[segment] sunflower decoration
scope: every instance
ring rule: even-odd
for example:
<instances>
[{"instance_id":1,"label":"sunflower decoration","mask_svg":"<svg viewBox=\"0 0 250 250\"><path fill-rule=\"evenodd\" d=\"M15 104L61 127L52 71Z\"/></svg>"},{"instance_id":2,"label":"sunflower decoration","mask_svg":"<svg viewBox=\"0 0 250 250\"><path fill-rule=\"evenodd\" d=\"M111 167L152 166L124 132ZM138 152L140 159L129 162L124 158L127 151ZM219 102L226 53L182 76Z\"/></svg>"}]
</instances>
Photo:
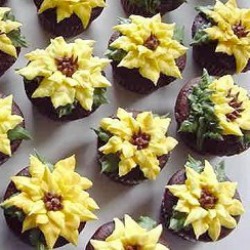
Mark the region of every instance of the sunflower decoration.
<instances>
[{"instance_id":1,"label":"sunflower decoration","mask_svg":"<svg viewBox=\"0 0 250 250\"><path fill-rule=\"evenodd\" d=\"M127 175L130 172L137 167L143 174L145 178L155 180L161 170L159 157L169 154L173 150L177 143L177 142L174 138L167 136L167 132L170 122L170 118L162 117L156 115L154 116L152 112L140 112L137 114L127 111L119 107L116 117L112 118L105 118L100 121L100 128L96 132L102 145L99 150L103 157L99 158L103 168L102 172L117 172L120 177Z\"/></svg>"},{"instance_id":2,"label":"sunflower decoration","mask_svg":"<svg viewBox=\"0 0 250 250\"><path fill-rule=\"evenodd\" d=\"M198 8L211 22L209 26L203 28L195 38L196 41L197 39L206 43L210 41L215 41L217 42L215 53L224 53L230 56L234 56L236 64L236 72L239 73L243 71L246 67L250 58L250 9L243 9L238 8L236 0L228 0L225 4L218 0L216 0L216 3L214 7L202 7Z\"/></svg>"},{"instance_id":3,"label":"sunflower decoration","mask_svg":"<svg viewBox=\"0 0 250 250\"><path fill-rule=\"evenodd\" d=\"M170 220L170 228L175 231L178 232L182 230L193 230L194 233L197 240L204 234L208 234L212 241L216 241L220 238L222 229L226 228L231 230L235 228L237 224L235 217L244 214L244 209L240 200L235 198L237 184L228 180L224 171L224 165L221 163L214 169L207 160L204 163L197 161L190 157L190 158L185 167L186 181L182 184L173 184L165 186L170 192L170 193L178 199L177 203L173 208L173 214Z\"/></svg>"},{"instance_id":4,"label":"sunflower decoration","mask_svg":"<svg viewBox=\"0 0 250 250\"><path fill-rule=\"evenodd\" d=\"M109 58L118 63L118 67L124 67L130 69L138 69L141 76L151 81L156 86L161 74L177 78L181 78L181 73L176 63L176 60L186 53L187 48L180 43L175 35L176 28L174 24L167 24L162 22L160 14L157 14L151 18L147 18L135 15L131 15L128 20L121 19L121 24L114 27L115 31L119 32L120 36L110 44L107 53Z\"/></svg>"},{"instance_id":5,"label":"sunflower decoration","mask_svg":"<svg viewBox=\"0 0 250 250\"><path fill-rule=\"evenodd\" d=\"M114 229L111 235L106 238L102 240L96 240L92 239L90 242L94 249L95 250L101 250L105 249L120 250L134 249L147 250L149 249L154 250L169 250L169 248L159 242L162 232L162 225L155 226L156 223L151 219L147 217L141 217L138 223L128 215L124 215L124 222L117 218L114 219Z\"/></svg>"},{"instance_id":6,"label":"sunflower decoration","mask_svg":"<svg viewBox=\"0 0 250 250\"><path fill-rule=\"evenodd\" d=\"M197 147L201 151L206 140L223 141L227 138L235 138L234 143L239 143L243 149L247 149L250 144L250 99L247 90L235 84L232 76L228 75L218 78L210 77L205 69L203 75L197 85L193 87L188 97L189 113L187 117L180 125L179 132L193 134L195 135Z\"/></svg>"},{"instance_id":7,"label":"sunflower decoration","mask_svg":"<svg viewBox=\"0 0 250 250\"><path fill-rule=\"evenodd\" d=\"M31 139L30 135L26 129L24 127L23 121L24 121L23 117L19 115L13 113L13 105L15 105L13 101L13 97L12 95L5 97L1 97L1 94L0 96L0 156L2 154L6 156L11 156L12 154L12 150L11 146L13 141L18 140L26 139Z\"/></svg>"},{"instance_id":8,"label":"sunflower decoration","mask_svg":"<svg viewBox=\"0 0 250 250\"><path fill-rule=\"evenodd\" d=\"M30 165L28 169L29 176L18 175L11 178L17 190L16 192L6 199L1 205L5 212L7 221L9 216L14 217L18 215L19 221L21 217L22 229L21 233L28 232L30 239L36 239L36 242L31 242L37 246L42 244L45 247L52 249L60 237L75 245L77 244L79 233L78 229L83 223L98 218L91 212L98 208L96 202L92 199L86 191L92 186L92 182L86 178L81 176L75 172L75 168L76 162L74 154L73 156L59 161L54 165L45 162L40 156L30 156Z\"/></svg>"},{"instance_id":9,"label":"sunflower decoration","mask_svg":"<svg viewBox=\"0 0 250 250\"><path fill-rule=\"evenodd\" d=\"M75 109L78 104L86 111L90 111L96 108L103 103L107 102L105 95L106 88L112 85L110 83L103 74L103 70L109 62L109 60L92 56L94 41L88 40L76 39L74 43L66 43L63 37L58 37L51 40L51 44L44 50L38 49L27 54L26 57L29 61L27 66L17 71L19 74L23 76L28 86L33 84L35 86L38 81L38 85L33 92L31 97L32 99L41 98L50 98L53 108L57 111L59 116L67 115Z\"/></svg>"},{"instance_id":10,"label":"sunflower decoration","mask_svg":"<svg viewBox=\"0 0 250 250\"><path fill-rule=\"evenodd\" d=\"M38 12L40 14L47 10L56 8L57 21L58 23L65 19L71 17L74 13L80 19L84 28L86 28L89 24L92 11L92 9L99 7L105 7L106 5L105 0L59 0L61 1L55 0L43 0Z\"/></svg>"},{"instance_id":11,"label":"sunflower decoration","mask_svg":"<svg viewBox=\"0 0 250 250\"><path fill-rule=\"evenodd\" d=\"M0 51L4 52L4 53L16 58L17 58L17 48L20 47L26 47L27 45L25 41L24 37L22 37L20 32L20 28L22 24L16 21L14 17L11 13L11 9L6 7L0 7Z\"/></svg>"}]
</instances>

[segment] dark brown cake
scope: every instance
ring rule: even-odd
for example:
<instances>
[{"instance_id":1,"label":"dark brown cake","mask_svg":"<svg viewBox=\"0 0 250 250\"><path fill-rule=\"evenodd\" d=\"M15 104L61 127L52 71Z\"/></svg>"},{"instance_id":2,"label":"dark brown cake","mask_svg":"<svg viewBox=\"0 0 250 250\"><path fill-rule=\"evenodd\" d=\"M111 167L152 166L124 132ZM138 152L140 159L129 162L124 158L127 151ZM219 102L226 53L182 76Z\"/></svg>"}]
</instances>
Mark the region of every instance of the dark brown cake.
<instances>
[{"instance_id":1,"label":"dark brown cake","mask_svg":"<svg viewBox=\"0 0 250 250\"><path fill-rule=\"evenodd\" d=\"M233 135L223 135L223 140L218 140L206 138L203 143L202 149L198 149L196 143L197 139L195 134L192 133L182 132L179 131L179 134L184 143L197 152L203 154L208 154L222 156L229 156L233 155L238 154L246 150L250 147L249 143L243 142L245 141L237 136ZM189 115L190 107L188 97L191 94L193 87L200 83L201 78L195 78L184 85L178 94L175 106L175 116L177 123L177 129L179 129L181 125L184 121L188 119Z\"/></svg>"},{"instance_id":2,"label":"dark brown cake","mask_svg":"<svg viewBox=\"0 0 250 250\"><path fill-rule=\"evenodd\" d=\"M115 159L110 160L108 155L106 155L102 152L98 150L108 142L104 142L100 136L99 132L103 133L107 133L107 135L111 137L112 135L108 132L99 128L100 130L95 131L98 137L97 138L98 161L102 172L104 174L110 178L114 181L129 186L136 185L148 179L149 178L146 178L139 165L132 169L126 174L122 176L119 176L119 166L118 168L119 160L119 152L110 155L114 155ZM168 152L168 153L157 157L157 158L159 162L159 167L161 171L164 168L166 164L169 159L171 152ZM111 161L111 163L115 168L110 171L103 171L102 166L102 164L106 161ZM142 113L138 111L127 111L133 113L133 118L136 118L138 114ZM110 118L114 119L118 119L115 115ZM168 137L167 133L164 137Z\"/></svg>"},{"instance_id":3,"label":"dark brown cake","mask_svg":"<svg viewBox=\"0 0 250 250\"><path fill-rule=\"evenodd\" d=\"M98 17L104 9L100 7L95 7L97 8L92 9L92 11L88 26L84 28L81 21L76 14L74 14L70 17L65 19L58 23L57 22L56 10L54 9L49 9L40 14L38 14L39 20L44 29L55 36L72 37L77 35L81 33L88 28L92 21ZM33 0L37 8L38 11L40 7L43 1L44 0Z\"/></svg>"},{"instance_id":4,"label":"dark brown cake","mask_svg":"<svg viewBox=\"0 0 250 250\"><path fill-rule=\"evenodd\" d=\"M140 74L138 69L130 69L123 67L118 67L118 63L112 60L111 65L113 70L113 74L115 81L115 83L117 83L124 87L124 88L136 93L141 94L148 94L153 92L160 88L168 85L175 80L176 80L176 78L162 74L161 74L159 79L156 85L154 85L152 81L144 77ZM181 72L184 70L186 63L186 54L176 59L176 63L178 67ZM119 32L115 32L111 37L108 44L109 45L113 42L120 36Z\"/></svg>"},{"instance_id":5,"label":"dark brown cake","mask_svg":"<svg viewBox=\"0 0 250 250\"><path fill-rule=\"evenodd\" d=\"M104 240L103 241L107 238L112 234L115 228L115 224L113 221L111 222L106 223L99 227L96 231L92 236L90 240ZM162 245L167 246L167 243L165 239L164 239L162 235L160 239L159 238L159 243L164 244ZM89 241L87 245L85 250L95 250L93 246L91 245L90 241Z\"/></svg>"},{"instance_id":6,"label":"dark brown cake","mask_svg":"<svg viewBox=\"0 0 250 250\"><path fill-rule=\"evenodd\" d=\"M165 229L169 230L173 233L178 235L186 240L194 242L199 241L207 242L211 242L211 239L207 233L204 234L199 237L199 240L197 240L193 231L193 229L183 229L178 232L173 231L168 228L169 227L170 219L172 215L174 210L173 211L174 206L176 206L178 199L177 197L176 197L166 188L163 198L161 206L161 222ZM181 169L174 174L169 181L167 185L169 185L184 184L186 179L185 169ZM222 239L228 235L234 230L230 229L223 227L222 226L220 235L218 240ZM241 201L238 191L233 198L237 199ZM235 218L238 224L240 217L241 216L235 216L234 218Z\"/></svg>"},{"instance_id":7,"label":"dark brown cake","mask_svg":"<svg viewBox=\"0 0 250 250\"><path fill-rule=\"evenodd\" d=\"M6 1L7 0L0 0L0 6L2 6Z\"/></svg>"},{"instance_id":8,"label":"dark brown cake","mask_svg":"<svg viewBox=\"0 0 250 250\"><path fill-rule=\"evenodd\" d=\"M17 104L13 101L12 113L13 115L17 115L23 117L24 117L22 112ZM23 140L15 140L11 141L11 151L13 155L16 150L17 150L20 145L22 141ZM4 154L0 152L0 165L1 165L10 158L9 156ZM23 122L19 125L22 126L24 129L25 127L25 122L23 119ZM0 94L0 99L5 97L6 96L1 93Z\"/></svg>"},{"instance_id":9,"label":"dark brown cake","mask_svg":"<svg viewBox=\"0 0 250 250\"><path fill-rule=\"evenodd\" d=\"M235 74L236 70L236 66L235 57L224 53L215 52L217 44L217 41L211 42L206 43L196 44L193 45L193 58L201 68L206 68L210 75L221 76L229 74ZM198 31L211 22L203 13L199 13L195 18L192 27L192 39ZM246 72L246 71L250 70L250 59L248 63L242 72Z\"/></svg>"},{"instance_id":10,"label":"dark brown cake","mask_svg":"<svg viewBox=\"0 0 250 250\"><path fill-rule=\"evenodd\" d=\"M27 232L22 233L22 222L16 217L14 217L10 216L5 210L4 214L6 221L7 224L11 230L18 237L25 243L31 245L31 240L30 231L25 231ZM18 193L19 192L16 188L14 183L10 182L8 186L4 195L4 200L5 200ZM63 237L60 237L55 244L55 248L61 247L69 243L66 241ZM30 177L29 171L28 167L27 167L23 169L15 176L25 176ZM80 234L80 232L84 229L86 223L81 223L78 230ZM45 245L45 240L43 238L44 242L43 242Z\"/></svg>"},{"instance_id":11,"label":"dark brown cake","mask_svg":"<svg viewBox=\"0 0 250 250\"><path fill-rule=\"evenodd\" d=\"M129 0L121 0L122 5L125 12L128 16L133 14L137 15L141 15L146 17L150 17L158 13L159 13L162 15L177 8L185 2L184 0L159 0L160 4L159 6L154 9L153 9L150 11L145 8L142 7L135 4Z\"/></svg>"},{"instance_id":12,"label":"dark brown cake","mask_svg":"<svg viewBox=\"0 0 250 250\"><path fill-rule=\"evenodd\" d=\"M71 121L79 119L81 119L88 116L94 112L99 106L94 106L91 111L88 111L82 108L79 103L77 104L70 114L60 117L59 118L58 113L55 108L54 108L50 98L49 97L41 98L32 98L32 95L39 85L39 82L43 81L42 80L42 78L34 78L36 79L30 81L25 79L24 80L24 84L26 93L29 99L32 103L38 110L40 113L48 117L53 120L58 121Z\"/></svg>"}]
</instances>

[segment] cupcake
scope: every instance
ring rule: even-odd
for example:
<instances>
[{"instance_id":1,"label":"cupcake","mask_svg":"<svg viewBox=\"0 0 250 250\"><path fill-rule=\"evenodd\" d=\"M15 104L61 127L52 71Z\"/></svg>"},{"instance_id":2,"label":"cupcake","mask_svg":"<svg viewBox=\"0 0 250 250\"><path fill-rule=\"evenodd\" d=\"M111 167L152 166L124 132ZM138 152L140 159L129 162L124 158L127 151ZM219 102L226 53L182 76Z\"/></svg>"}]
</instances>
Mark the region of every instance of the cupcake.
<instances>
[{"instance_id":1,"label":"cupcake","mask_svg":"<svg viewBox=\"0 0 250 250\"><path fill-rule=\"evenodd\" d=\"M149 0L121 0L122 5L125 12L128 15L134 14L143 16L148 17L150 17L158 13L162 15L177 8L185 2L187 1L183 0L153 0L155 1Z\"/></svg>"},{"instance_id":2,"label":"cupcake","mask_svg":"<svg viewBox=\"0 0 250 250\"><path fill-rule=\"evenodd\" d=\"M244 72L250 70L250 21L249 17L250 13L250 9L238 9L236 0L228 0L226 4L224 4L218 0L216 0L215 6L201 7L197 8L199 12L195 19L192 27L193 47L193 56L195 60L202 68L206 68L211 75L216 75L220 76L224 75Z\"/></svg>"},{"instance_id":3,"label":"cupcake","mask_svg":"<svg viewBox=\"0 0 250 250\"><path fill-rule=\"evenodd\" d=\"M28 132L25 128L25 125L23 115L20 109L17 104L13 100L13 96L11 95L6 97L0 93L0 165L7 161L17 149L20 145L23 139L30 139L30 136Z\"/></svg>"},{"instance_id":4,"label":"cupcake","mask_svg":"<svg viewBox=\"0 0 250 250\"><path fill-rule=\"evenodd\" d=\"M129 215L125 215L123 221L115 217L113 222L109 222L103 225L95 232L87 246L86 245L86 250L102 250L106 249L119 250L133 250L137 249L144 250L169 250L165 241L161 238L162 232L162 225L157 226L156 222L148 217L140 217L139 221L134 221Z\"/></svg>"},{"instance_id":5,"label":"cupcake","mask_svg":"<svg viewBox=\"0 0 250 250\"><path fill-rule=\"evenodd\" d=\"M106 5L106 0L50 0L33 0L37 8L39 20L44 29L50 33L56 36L60 36L69 37L75 36L81 33L86 29L87 29L91 22L99 16Z\"/></svg>"},{"instance_id":6,"label":"cupcake","mask_svg":"<svg viewBox=\"0 0 250 250\"><path fill-rule=\"evenodd\" d=\"M24 79L25 89L28 97L41 113L54 120L66 121L79 119L88 116L98 108L102 103L107 103L106 94L106 88L111 85L104 75L103 70L109 61L106 59L102 59L92 56L94 40L87 40L77 39L72 43L66 43L62 36L52 40L50 45L44 50L36 50L27 54L26 57L29 61L27 66L17 71Z\"/></svg>"},{"instance_id":7,"label":"cupcake","mask_svg":"<svg viewBox=\"0 0 250 250\"><path fill-rule=\"evenodd\" d=\"M210 77L205 70L202 78L196 78L188 82L181 90L177 98L175 109L175 115L178 126L178 131L181 138L190 148L202 154L209 154L221 156L228 156L238 154L248 149L250 145L250 99L247 90L235 84L233 78L229 75L218 78Z\"/></svg>"},{"instance_id":8,"label":"cupcake","mask_svg":"<svg viewBox=\"0 0 250 250\"><path fill-rule=\"evenodd\" d=\"M92 220L97 217L91 212L99 207L86 191L92 186L91 181L75 172L75 155L59 161L53 165L47 162L39 156L30 156L30 162L29 167L23 169L15 176L11 178L11 182L8 187L4 196L4 200L1 206L4 211L4 215L8 226L21 240L37 249L52 249L70 243L77 245L78 238L79 234L83 229L87 221Z\"/></svg>"},{"instance_id":9,"label":"cupcake","mask_svg":"<svg viewBox=\"0 0 250 250\"><path fill-rule=\"evenodd\" d=\"M146 18L139 16L132 15L127 19L120 19L121 23L114 27L115 32L111 37L106 54L111 61L114 77L117 82L128 90L142 94L146 94L154 91L161 87L166 86L177 78L181 78L181 72L184 68L186 63L186 52L187 48L181 45L183 30L176 27L175 24L168 24L162 23L160 13L151 18Z\"/></svg>"},{"instance_id":10,"label":"cupcake","mask_svg":"<svg viewBox=\"0 0 250 250\"><path fill-rule=\"evenodd\" d=\"M168 136L167 132L171 119L164 116L160 116L147 111L143 112L129 112L121 108L119 108L116 115L110 118L103 118L100 123L100 127L95 131L98 137L98 147L99 155L98 160L100 164L102 173L103 173L115 181L127 185L135 185L146 179L155 180L166 163L169 157L170 152L174 149L178 142L173 138Z\"/></svg>"},{"instance_id":11,"label":"cupcake","mask_svg":"<svg viewBox=\"0 0 250 250\"><path fill-rule=\"evenodd\" d=\"M25 40L20 31L21 23L17 22L11 12L11 9L6 7L0 7L0 76L2 76L15 62L20 52L22 46L23 47L27 47L26 41Z\"/></svg>"},{"instance_id":12,"label":"cupcake","mask_svg":"<svg viewBox=\"0 0 250 250\"><path fill-rule=\"evenodd\" d=\"M226 177L223 163L218 164L214 169L208 161L201 162L189 157L184 169L177 171L169 181L163 199L161 209L162 224L167 229L185 239L191 241L201 241L206 242L217 241L225 237L236 228L240 218L244 211L239 195L236 189L237 183L231 181Z\"/></svg>"}]
</instances>

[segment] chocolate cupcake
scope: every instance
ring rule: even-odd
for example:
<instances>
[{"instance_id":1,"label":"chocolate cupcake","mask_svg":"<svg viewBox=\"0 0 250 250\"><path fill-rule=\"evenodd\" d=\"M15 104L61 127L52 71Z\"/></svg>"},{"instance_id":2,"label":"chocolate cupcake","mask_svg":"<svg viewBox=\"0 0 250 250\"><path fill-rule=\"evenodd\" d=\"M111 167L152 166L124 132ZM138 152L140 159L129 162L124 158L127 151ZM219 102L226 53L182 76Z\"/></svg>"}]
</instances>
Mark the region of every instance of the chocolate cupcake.
<instances>
[{"instance_id":1,"label":"chocolate cupcake","mask_svg":"<svg viewBox=\"0 0 250 250\"><path fill-rule=\"evenodd\" d=\"M55 36L71 37L79 34L83 32L91 23L95 19L100 15L103 9L106 5L106 0L59 0L61 1L53 0L33 0L37 8L39 20L44 29L49 32Z\"/></svg>"},{"instance_id":2,"label":"chocolate cupcake","mask_svg":"<svg viewBox=\"0 0 250 250\"><path fill-rule=\"evenodd\" d=\"M190 157L189 158L184 169L177 171L169 181L163 199L161 209L161 215L162 223L165 228L189 241L202 241L206 242L217 241L225 237L235 229L239 221L240 216L245 212L238 193L236 189L237 183L230 181L225 174L224 163L222 162L213 168L207 160L205 164Z\"/></svg>"},{"instance_id":3,"label":"chocolate cupcake","mask_svg":"<svg viewBox=\"0 0 250 250\"><path fill-rule=\"evenodd\" d=\"M164 250L170 250L167 246L166 242L162 237L162 225L155 226L158 224L148 217L140 217L139 221L134 221L129 215L125 215L123 221L115 217L113 222L109 222L103 225L95 232L90 241L86 246L86 250L99 250L108 249L119 250L123 249L132 250L136 249L145 250L149 249L151 250L155 250L159 249Z\"/></svg>"},{"instance_id":4,"label":"chocolate cupcake","mask_svg":"<svg viewBox=\"0 0 250 250\"><path fill-rule=\"evenodd\" d=\"M250 24L249 19L250 9L238 9L236 0L230 0L225 4L217 0L215 6L200 7L196 9L200 12L195 19L192 27L193 47L193 56L195 60L202 68L206 68L211 75L223 76L222 75L239 73L248 71L250 68Z\"/></svg>"},{"instance_id":5,"label":"chocolate cupcake","mask_svg":"<svg viewBox=\"0 0 250 250\"><path fill-rule=\"evenodd\" d=\"M7 0L0 0L0 6L2 6L6 1Z\"/></svg>"},{"instance_id":6,"label":"chocolate cupcake","mask_svg":"<svg viewBox=\"0 0 250 250\"><path fill-rule=\"evenodd\" d=\"M131 14L139 15L147 17L150 17L158 13L162 15L177 8L185 2L187 1L183 0L154 0L156 1L148 0L121 0L122 5L124 10L127 15L133 15Z\"/></svg>"},{"instance_id":7,"label":"chocolate cupcake","mask_svg":"<svg viewBox=\"0 0 250 250\"><path fill-rule=\"evenodd\" d=\"M11 9L6 7L0 7L0 76L2 76L15 62L20 52L22 46L23 47L28 47L24 38L21 34L20 28L22 24L16 21L15 22L15 17L11 14Z\"/></svg>"},{"instance_id":8,"label":"chocolate cupcake","mask_svg":"<svg viewBox=\"0 0 250 250\"><path fill-rule=\"evenodd\" d=\"M127 185L134 185L139 183L146 179L155 180L166 163L169 157L170 152L173 150L177 143L175 139L167 135L167 132L171 119L163 116L159 116L150 112L129 112L123 109L119 108L116 115L111 118L103 118L100 123L100 127L95 131L98 137L98 149L99 153L98 160L100 164L102 173L103 173L115 181Z\"/></svg>"},{"instance_id":9,"label":"chocolate cupcake","mask_svg":"<svg viewBox=\"0 0 250 250\"><path fill-rule=\"evenodd\" d=\"M25 124L22 112L18 106L13 100L13 96L11 95L7 97L0 93L0 165L7 161L18 148L23 140L31 139L28 132L25 128Z\"/></svg>"},{"instance_id":10,"label":"chocolate cupcake","mask_svg":"<svg viewBox=\"0 0 250 250\"><path fill-rule=\"evenodd\" d=\"M86 178L81 176L74 171L76 162L74 156L61 160L54 165L47 162L39 156L30 156L30 166L25 168L12 178L4 196L4 201L1 205L4 210L4 215L8 226L21 240L37 249L52 249L70 243L77 245L78 237L84 227L86 222L97 218L92 212L99 207L86 191L92 186L92 182Z\"/></svg>"},{"instance_id":11,"label":"chocolate cupcake","mask_svg":"<svg viewBox=\"0 0 250 250\"><path fill-rule=\"evenodd\" d=\"M88 116L98 108L102 103L107 103L106 95L106 88L111 85L104 75L103 70L109 61L106 59L102 59L92 56L94 41L88 40L76 39L74 43L66 43L62 36L51 40L51 44L44 50L36 50L27 54L26 57L29 61L27 66L17 71L24 79L25 90L28 97L41 113L54 120L67 121L79 119Z\"/></svg>"},{"instance_id":12,"label":"chocolate cupcake","mask_svg":"<svg viewBox=\"0 0 250 250\"><path fill-rule=\"evenodd\" d=\"M194 150L202 154L209 154L221 156L228 156L238 154L248 149L250 145L250 99L247 90L235 84L233 78L228 75L218 78L210 77L205 70L203 76L189 81L181 90L177 98L175 109L175 115L178 126L178 131L181 138L185 143Z\"/></svg>"},{"instance_id":13,"label":"chocolate cupcake","mask_svg":"<svg viewBox=\"0 0 250 250\"><path fill-rule=\"evenodd\" d=\"M181 78L181 72L184 68L186 63L186 50L188 49L181 45L183 30L176 27L175 24L168 24L162 23L160 13L151 18L146 18L139 16L132 15L129 19L119 19L121 20L120 24L114 27L116 32L111 37L106 55L112 60L111 64L113 69L114 80L128 90L141 94L147 94L156 90L161 87L166 86L177 78Z\"/></svg>"}]
</instances>

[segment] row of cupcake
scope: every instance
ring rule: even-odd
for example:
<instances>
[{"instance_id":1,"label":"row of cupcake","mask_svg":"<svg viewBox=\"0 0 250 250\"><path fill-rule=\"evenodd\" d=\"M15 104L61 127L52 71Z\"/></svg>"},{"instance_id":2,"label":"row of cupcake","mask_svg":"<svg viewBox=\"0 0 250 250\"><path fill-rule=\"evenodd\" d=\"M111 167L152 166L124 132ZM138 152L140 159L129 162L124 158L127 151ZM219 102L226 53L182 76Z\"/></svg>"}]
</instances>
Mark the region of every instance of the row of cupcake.
<instances>
[{"instance_id":1,"label":"row of cupcake","mask_svg":"<svg viewBox=\"0 0 250 250\"><path fill-rule=\"evenodd\" d=\"M120 19L120 24L114 27L115 32L111 36L106 54L111 61L113 69L114 76L117 82L129 90L142 94L146 94L168 84L178 78L182 78L181 73L186 65L186 52L187 48L182 45L183 39L183 30L174 24L167 24L163 23L159 14L149 18L133 15L126 19ZM202 68L206 68L208 72L212 75L222 76L228 74L240 73L249 70L250 29L248 17L249 10L238 8L235 0L230 0L224 5L218 0L213 8L212 6L198 8L199 13L196 17L192 27L193 47L193 56L195 60ZM13 64L20 51L20 47L27 46L20 32L20 23L15 21L8 8L0 8L1 30L1 51L0 76ZM64 76L70 77L78 71L79 64L75 59L80 57L75 51L75 55L71 55L63 61L60 57L54 65L50 65L52 70L52 66L60 71L65 70ZM27 57L31 66L37 60L31 52L32 58L28 53ZM52 45L45 49L48 53Z\"/></svg>"},{"instance_id":2,"label":"row of cupcake","mask_svg":"<svg viewBox=\"0 0 250 250\"><path fill-rule=\"evenodd\" d=\"M235 229L244 210L240 197L237 191L237 183L230 181L226 176L223 161L213 168L208 161L202 162L196 160L189 156L184 168L176 172L169 181L166 187L161 206L160 224L156 228L157 223L148 217L142 217L135 221L127 215L122 218L115 218L113 222L109 222L100 227L91 238L85 249L94 250L112 249L117 250L131 250L144 249L169 250L164 231L168 230L190 241L201 241L208 242L220 240L225 237ZM17 175L12 177L4 196L4 200L1 204L7 224L12 231L24 242L38 249L53 249L69 243L77 245L79 235L88 221L98 219L93 211L99 208L97 204L89 195L87 191L92 185L91 181L75 172L76 161L74 156L59 161L55 164L50 163L37 154L30 156L29 167L22 169Z\"/></svg>"},{"instance_id":3,"label":"row of cupcake","mask_svg":"<svg viewBox=\"0 0 250 250\"><path fill-rule=\"evenodd\" d=\"M55 36L59 36L70 37L75 36L81 33L88 28L92 21L96 19L107 5L105 0L84 0L70 1L64 0L60 1L42 0L33 0L37 10L39 20L44 29L49 32ZM166 0L121 0L121 3L126 14L130 15L134 14L149 17L159 13L162 15L167 12L175 9L185 2L184 0L176 0L178 1ZM0 7L4 4L5 0L0 0Z\"/></svg>"}]
</instances>

